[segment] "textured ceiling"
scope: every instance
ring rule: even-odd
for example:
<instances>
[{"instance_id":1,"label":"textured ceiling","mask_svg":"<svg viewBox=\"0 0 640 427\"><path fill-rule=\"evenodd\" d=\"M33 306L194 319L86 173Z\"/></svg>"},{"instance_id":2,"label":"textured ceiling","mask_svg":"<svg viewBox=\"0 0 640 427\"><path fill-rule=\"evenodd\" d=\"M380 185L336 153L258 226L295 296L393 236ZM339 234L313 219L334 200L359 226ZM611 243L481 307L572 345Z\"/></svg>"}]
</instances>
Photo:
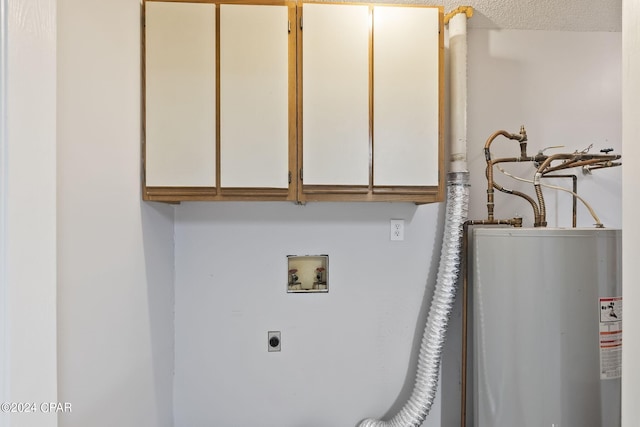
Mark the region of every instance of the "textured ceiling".
<instances>
[{"instance_id":1,"label":"textured ceiling","mask_svg":"<svg viewBox=\"0 0 640 427\"><path fill-rule=\"evenodd\" d=\"M540 30L577 31L594 31L617 32L621 31L622 15L622 0L478 0L458 1L446 0L442 1L422 0L408 0L416 3L434 5L444 5L445 14L459 6L473 6L475 15L469 20L468 28L515 29Z\"/></svg>"}]
</instances>

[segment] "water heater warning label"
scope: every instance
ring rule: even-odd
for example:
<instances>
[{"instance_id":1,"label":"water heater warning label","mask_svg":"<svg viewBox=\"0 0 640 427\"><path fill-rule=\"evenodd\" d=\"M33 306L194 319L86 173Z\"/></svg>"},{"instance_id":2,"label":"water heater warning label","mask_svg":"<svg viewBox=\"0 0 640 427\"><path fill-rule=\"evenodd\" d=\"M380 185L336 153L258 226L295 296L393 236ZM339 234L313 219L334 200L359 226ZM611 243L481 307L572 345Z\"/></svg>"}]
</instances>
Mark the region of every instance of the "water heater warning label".
<instances>
[{"instance_id":1,"label":"water heater warning label","mask_svg":"<svg viewBox=\"0 0 640 427\"><path fill-rule=\"evenodd\" d=\"M613 379L621 377L622 341L622 297L607 297L599 299L599 314L600 318L599 331L600 361L600 379Z\"/></svg>"}]
</instances>

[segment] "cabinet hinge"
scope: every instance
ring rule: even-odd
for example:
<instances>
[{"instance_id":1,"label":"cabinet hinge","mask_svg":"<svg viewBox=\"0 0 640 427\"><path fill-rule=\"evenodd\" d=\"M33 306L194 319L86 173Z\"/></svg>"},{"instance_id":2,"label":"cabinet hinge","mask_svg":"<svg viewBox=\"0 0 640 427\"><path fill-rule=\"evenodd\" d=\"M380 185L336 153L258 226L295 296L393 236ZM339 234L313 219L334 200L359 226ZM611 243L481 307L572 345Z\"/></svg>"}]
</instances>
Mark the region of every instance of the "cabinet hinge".
<instances>
[{"instance_id":1,"label":"cabinet hinge","mask_svg":"<svg viewBox=\"0 0 640 427\"><path fill-rule=\"evenodd\" d=\"M291 184L292 180L292 174L290 170L288 173L288 183Z\"/></svg>"},{"instance_id":2,"label":"cabinet hinge","mask_svg":"<svg viewBox=\"0 0 640 427\"><path fill-rule=\"evenodd\" d=\"M302 31L303 27L303 18L301 15L300 20L300 28Z\"/></svg>"},{"instance_id":3,"label":"cabinet hinge","mask_svg":"<svg viewBox=\"0 0 640 427\"><path fill-rule=\"evenodd\" d=\"M291 31L291 21L288 21L288 33L292 32Z\"/></svg>"},{"instance_id":4,"label":"cabinet hinge","mask_svg":"<svg viewBox=\"0 0 640 427\"><path fill-rule=\"evenodd\" d=\"M303 169L301 168L299 174L300 180L302 183L303 179Z\"/></svg>"}]
</instances>

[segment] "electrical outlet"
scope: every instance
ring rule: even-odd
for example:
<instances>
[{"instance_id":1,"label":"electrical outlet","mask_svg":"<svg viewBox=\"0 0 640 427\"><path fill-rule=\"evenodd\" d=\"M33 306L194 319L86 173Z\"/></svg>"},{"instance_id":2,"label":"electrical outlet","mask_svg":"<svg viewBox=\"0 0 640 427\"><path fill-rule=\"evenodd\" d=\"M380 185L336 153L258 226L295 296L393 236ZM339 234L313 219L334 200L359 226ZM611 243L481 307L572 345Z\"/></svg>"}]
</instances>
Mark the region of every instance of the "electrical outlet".
<instances>
[{"instance_id":1,"label":"electrical outlet","mask_svg":"<svg viewBox=\"0 0 640 427\"><path fill-rule=\"evenodd\" d=\"M277 352L281 351L281 332L279 331L268 331L268 352Z\"/></svg>"},{"instance_id":2,"label":"electrical outlet","mask_svg":"<svg viewBox=\"0 0 640 427\"><path fill-rule=\"evenodd\" d=\"M401 219L390 219L390 240L395 241L400 241L404 240L404 229L405 221Z\"/></svg>"}]
</instances>

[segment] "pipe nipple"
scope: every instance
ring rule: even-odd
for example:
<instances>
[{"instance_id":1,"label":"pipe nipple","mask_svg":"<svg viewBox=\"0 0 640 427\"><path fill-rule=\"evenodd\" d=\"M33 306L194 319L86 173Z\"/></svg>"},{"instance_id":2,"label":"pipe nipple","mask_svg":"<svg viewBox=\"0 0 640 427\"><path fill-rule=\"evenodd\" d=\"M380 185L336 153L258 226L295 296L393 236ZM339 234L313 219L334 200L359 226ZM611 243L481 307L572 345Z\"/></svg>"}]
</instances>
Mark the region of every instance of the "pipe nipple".
<instances>
[{"instance_id":1,"label":"pipe nipple","mask_svg":"<svg viewBox=\"0 0 640 427\"><path fill-rule=\"evenodd\" d=\"M524 141L520 141L520 151L521 149L520 158L522 159L526 159L527 157L527 143L525 139Z\"/></svg>"},{"instance_id":2,"label":"pipe nipple","mask_svg":"<svg viewBox=\"0 0 640 427\"><path fill-rule=\"evenodd\" d=\"M523 142L527 141L528 140L526 130L524 125L521 125L520 132L520 141Z\"/></svg>"}]
</instances>

